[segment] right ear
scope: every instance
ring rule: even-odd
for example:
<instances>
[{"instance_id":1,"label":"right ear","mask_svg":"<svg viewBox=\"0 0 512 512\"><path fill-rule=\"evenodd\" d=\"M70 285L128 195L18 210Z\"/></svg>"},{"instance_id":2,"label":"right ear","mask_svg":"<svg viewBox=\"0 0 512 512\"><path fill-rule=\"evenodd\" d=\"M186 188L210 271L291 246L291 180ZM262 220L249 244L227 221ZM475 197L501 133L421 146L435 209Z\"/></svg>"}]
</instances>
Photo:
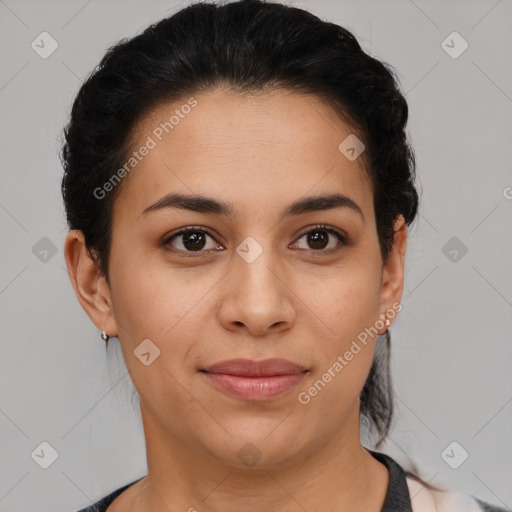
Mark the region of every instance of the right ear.
<instances>
[{"instance_id":1,"label":"right ear","mask_svg":"<svg viewBox=\"0 0 512 512\"><path fill-rule=\"evenodd\" d=\"M105 278L101 273L99 268L90 256L82 231L78 230L70 230L65 240L64 253L69 276L76 295L82 307L92 321L100 331L105 330L109 336L117 336L117 325L113 316L110 288Z\"/></svg>"}]
</instances>

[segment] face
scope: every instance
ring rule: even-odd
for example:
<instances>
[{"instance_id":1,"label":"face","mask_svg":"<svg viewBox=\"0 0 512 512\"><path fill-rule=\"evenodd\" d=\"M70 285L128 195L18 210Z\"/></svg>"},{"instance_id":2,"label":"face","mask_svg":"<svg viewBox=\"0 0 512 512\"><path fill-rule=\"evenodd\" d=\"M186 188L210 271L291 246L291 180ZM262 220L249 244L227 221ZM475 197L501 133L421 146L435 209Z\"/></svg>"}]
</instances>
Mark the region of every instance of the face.
<instances>
[{"instance_id":1,"label":"face","mask_svg":"<svg viewBox=\"0 0 512 512\"><path fill-rule=\"evenodd\" d=\"M328 105L313 96L282 92L245 96L214 89L179 102L159 106L141 121L134 133L134 149L152 146L124 178L114 209L109 287L100 275L84 271L75 286L81 302L99 329L118 336L131 378L139 394L144 423L167 446L176 446L238 468L247 450L258 456L260 466L270 468L295 462L335 439L359 441L359 396L371 366L378 332L386 332L380 314L391 312L391 323L402 294L405 233L403 222L398 221L400 243L383 266L376 229L372 190L362 158L348 159L338 147L353 132ZM299 366L290 377L281 375L291 368L280 365L272 377L236 377L203 371L216 363L239 358L260 361L277 357ZM85 300L83 294L89 291L94 300ZM165 124L174 113L172 128ZM323 201L307 200L326 195ZM192 200L193 195L209 200Z\"/></svg>"}]
</instances>

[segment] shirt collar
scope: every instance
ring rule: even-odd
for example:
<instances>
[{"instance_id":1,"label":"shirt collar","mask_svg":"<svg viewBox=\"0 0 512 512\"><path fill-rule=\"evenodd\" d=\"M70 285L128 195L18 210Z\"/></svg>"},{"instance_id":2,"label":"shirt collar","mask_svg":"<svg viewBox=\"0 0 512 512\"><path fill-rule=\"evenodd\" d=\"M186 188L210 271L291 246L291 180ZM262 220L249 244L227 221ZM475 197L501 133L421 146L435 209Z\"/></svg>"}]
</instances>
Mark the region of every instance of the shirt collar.
<instances>
[{"instance_id":1,"label":"shirt collar","mask_svg":"<svg viewBox=\"0 0 512 512\"><path fill-rule=\"evenodd\" d=\"M366 450L375 458L386 466L389 474L389 481L384 503L380 512L412 512L411 500L406 479L406 473L399 464L386 454L370 450Z\"/></svg>"}]
</instances>

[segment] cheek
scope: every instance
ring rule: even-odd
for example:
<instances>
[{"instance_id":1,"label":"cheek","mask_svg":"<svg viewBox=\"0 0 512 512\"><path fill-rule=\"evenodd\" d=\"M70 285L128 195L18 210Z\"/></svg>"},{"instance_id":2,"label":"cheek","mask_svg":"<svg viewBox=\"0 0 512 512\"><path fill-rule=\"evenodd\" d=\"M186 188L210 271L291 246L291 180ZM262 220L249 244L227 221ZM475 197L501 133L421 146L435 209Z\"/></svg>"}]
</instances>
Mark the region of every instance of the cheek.
<instances>
[{"instance_id":1,"label":"cheek","mask_svg":"<svg viewBox=\"0 0 512 512\"><path fill-rule=\"evenodd\" d=\"M160 341L177 326L181 326L182 322L195 308L205 292L210 286L207 279L192 279L185 269L180 269L173 270L155 259L141 257L129 262L124 262L117 266L112 274L112 295L114 314L115 318L119 325L119 330L125 334L125 338L137 339L141 337L154 337Z\"/></svg>"},{"instance_id":2,"label":"cheek","mask_svg":"<svg viewBox=\"0 0 512 512\"><path fill-rule=\"evenodd\" d=\"M378 318L380 305L380 277L377 270L371 267L355 266L347 266L334 271L319 280L308 280L303 291L303 296L307 298L306 302L312 312L325 322L332 334L340 335L344 339L355 336L363 330L373 325Z\"/></svg>"},{"instance_id":3,"label":"cheek","mask_svg":"<svg viewBox=\"0 0 512 512\"><path fill-rule=\"evenodd\" d=\"M315 288L316 292L310 293L307 305L311 310L322 322L325 328L315 351L318 358L318 370L311 380L310 385L320 379L317 388L322 389L320 402L335 407L337 402L350 403L356 399L364 384L373 360L374 351L378 338L375 328L375 322L379 319L380 305L380 281L377 267L365 266L361 264L343 268L325 280L323 286Z\"/></svg>"},{"instance_id":4,"label":"cheek","mask_svg":"<svg viewBox=\"0 0 512 512\"><path fill-rule=\"evenodd\" d=\"M119 330L119 337L125 361L136 386L140 393L147 389L156 390L165 381L177 398L183 393L172 377L181 380L178 375L185 371L185 366L191 358L190 352L195 350L199 341L205 339L205 322L212 319L211 295L207 293L219 282L219 276L202 276L198 278L196 269L195 278L185 269L173 270L161 263L151 265L146 262L143 266L132 266L129 272L118 272L117 279L118 286L114 288L113 298L114 314ZM135 357L147 345L159 355L147 368ZM151 343L143 341L150 339Z\"/></svg>"},{"instance_id":5,"label":"cheek","mask_svg":"<svg viewBox=\"0 0 512 512\"><path fill-rule=\"evenodd\" d=\"M182 381L180 373L183 369L183 362L187 360L187 355L193 344L191 340L200 339L200 331L203 324L197 321L198 316L205 316L204 305L200 300L211 286L202 286L198 279L196 284L188 278L184 272L173 272L161 265L150 266L146 261L145 265L125 267L122 272L119 267L113 280L112 295L114 315L118 326L120 343L126 365L134 385L146 404L157 403L169 403L170 410L162 410L158 414L172 413L172 407L190 407L189 398L178 383ZM150 353L145 366L143 353Z\"/></svg>"},{"instance_id":6,"label":"cheek","mask_svg":"<svg viewBox=\"0 0 512 512\"><path fill-rule=\"evenodd\" d=\"M375 292L368 293L367 289L363 291L357 288L353 294L337 295L338 302L332 302L330 325L335 335L331 333L316 344L315 351L317 355L317 371L312 374L305 388L302 403L308 400L312 407L324 412L318 415L318 428L326 428L325 422L335 428L347 419L348 415L358 406L359 398L373 361L376 343L379 342L377 334L371 329L378 317L378 301L375 297Z\"/></svg>"}]
</instances>

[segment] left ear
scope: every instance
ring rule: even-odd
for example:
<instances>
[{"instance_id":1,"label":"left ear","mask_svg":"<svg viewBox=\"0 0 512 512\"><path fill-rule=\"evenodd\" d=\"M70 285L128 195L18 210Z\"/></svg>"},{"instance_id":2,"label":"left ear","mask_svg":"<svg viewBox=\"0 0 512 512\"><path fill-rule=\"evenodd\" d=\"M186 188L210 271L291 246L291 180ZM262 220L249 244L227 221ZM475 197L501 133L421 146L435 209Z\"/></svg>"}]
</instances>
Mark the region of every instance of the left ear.
<instances>
[{"instance_id":1,"label":"left ear","mask_svg":"<svg viewBox=\"0 0 512 512\"><path fill-rule=\"evenodd\" d=\"M381 315L385 315L390 310L397 311L397 306L401 300L403 292L405 258L407 246L407 228L404 217L400 214L396 218L394 222L394 233L393 246L383 267L382 283L381 290ZM396 317L396 312L393 316L389 315L389 320L392 325ZM388 326L383 329L383 333L390 327Z\"/></svg>"}]
</instances>

